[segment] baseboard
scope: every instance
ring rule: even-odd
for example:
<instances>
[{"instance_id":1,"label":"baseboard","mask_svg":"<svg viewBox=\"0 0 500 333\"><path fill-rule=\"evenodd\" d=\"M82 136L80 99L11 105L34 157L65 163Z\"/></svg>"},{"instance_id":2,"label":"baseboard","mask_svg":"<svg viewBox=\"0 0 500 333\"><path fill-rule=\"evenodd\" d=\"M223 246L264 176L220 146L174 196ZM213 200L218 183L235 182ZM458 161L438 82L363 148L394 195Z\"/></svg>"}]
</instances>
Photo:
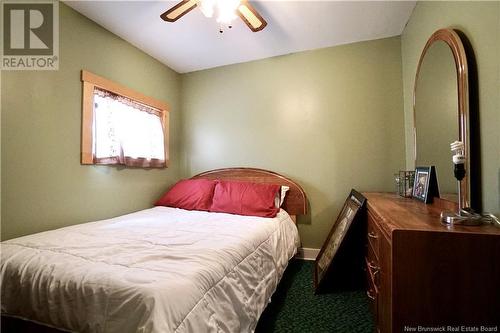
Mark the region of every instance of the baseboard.
<instances>
[{"instance_id":1,"label":"baseboard","mask_svg":"<svg viewBox=\"0 0 500 333\"><path fill-rule=\"evenodd\" d=\"M299 247L297 253L295 256L296 259L307 260L315 260L320 250L321 249L311 248L305 248Z\"/></svg>"}]
</instances>

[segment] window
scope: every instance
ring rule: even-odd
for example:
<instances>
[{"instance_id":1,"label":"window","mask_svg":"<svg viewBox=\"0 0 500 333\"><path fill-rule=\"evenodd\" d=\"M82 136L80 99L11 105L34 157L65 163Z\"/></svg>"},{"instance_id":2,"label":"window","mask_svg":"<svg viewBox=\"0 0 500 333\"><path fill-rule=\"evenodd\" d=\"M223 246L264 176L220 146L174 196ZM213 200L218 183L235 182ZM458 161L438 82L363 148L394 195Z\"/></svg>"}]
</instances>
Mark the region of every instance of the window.
<instances>
[{"instance_id":1,"label":"window","mask_svg":"<svg viewBox=\"0 0 500 333\"><path fill-rule=\"evenodd\" d=\"M83 90L82 135L81 160L82 164L117 164L135 167L156 168L166 167L168 163L168 109L165 103L146 96L108 80L86 71L82 71Z\"/></svg>"}]
</instances>

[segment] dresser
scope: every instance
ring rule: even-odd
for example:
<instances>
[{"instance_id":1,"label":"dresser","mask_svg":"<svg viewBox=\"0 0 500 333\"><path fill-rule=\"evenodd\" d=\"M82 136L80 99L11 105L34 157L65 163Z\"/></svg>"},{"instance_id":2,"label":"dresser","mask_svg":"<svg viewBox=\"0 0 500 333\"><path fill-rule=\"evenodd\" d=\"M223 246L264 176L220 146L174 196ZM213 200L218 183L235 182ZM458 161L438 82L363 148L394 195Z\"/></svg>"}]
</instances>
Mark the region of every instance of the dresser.
<instances>
[{"instance_id":1,"label":"dresser","mask_svg":"<svg viewBox=\"0 0 500 333\"><path fill-rule=\"evenodd\" d=\"M440 223L439 217L443 207L437 204L427 205L421 202L387 193L362 193L367 198L366 231L366 253L365 260L367 284L367 291L378 332L400 332L421 331L425 328L434 328L434 331L469 331L488 331L500 331L500 228L490 225L475 227L458 226L448 227Z\"/></svg>"}]
</instances>

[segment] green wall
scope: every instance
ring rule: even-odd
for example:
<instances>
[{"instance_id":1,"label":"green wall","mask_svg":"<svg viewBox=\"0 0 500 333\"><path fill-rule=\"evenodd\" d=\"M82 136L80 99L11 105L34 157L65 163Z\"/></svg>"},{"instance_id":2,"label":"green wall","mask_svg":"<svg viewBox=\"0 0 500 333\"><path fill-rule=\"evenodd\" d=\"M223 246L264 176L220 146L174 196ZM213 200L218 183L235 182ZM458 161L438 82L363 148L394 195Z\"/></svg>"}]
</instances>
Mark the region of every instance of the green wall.
<instances>
[{"instance_id":1,"label":"green wall","mask_svg":"<svg viewBox=\"0 0 500 333\"><path fill-rule=\"evenodd\" d=\"M400 37L364 42L283 56L196 72L182 76L182 115L183 168L186 177L213 168L236 166L252 166L276 171L295 179L303 186L310 200L310 214L299 220L299 229L304 247L320 247L351 188L362 191L375 190L393 191L393 173L404 167L404 144L401 57Z\"/></svg>"},{"instance_id":2,"label":"green wall","mask_svg":"<svg viewBox=\"0 0 500 333\"><path fill-rule=\"evenodd\" d=\"M1 122L2 116L2 95L0 92L0 239L1 241L2 228L3 224L2 223L2 179L1 175L2 165L2 152L2 146L1 141L2 133L1 128L2 130L2 120ZM1 93L2 85L2 72L0 69L0 91Z\"/></svg>"},{"instance_id":3,"label":"green wall","mask_svg":"<svg viewBox=\"0 0 500 333\"><path fill-rule=\"evenodd\" d=\"M475 1L470 2L424 1L418 2L408 23L402 35L402 56L406 144L406 163L408 168L413 168L413 145L412 130L413 126L412 95L416 67L422 50L427 40L433 32L441 28L449 27L460 30L467 36L471 43L476 57L478 70L480 131L482 187L482 194L483 206L485 210L496 213L500 213L500 94L499 90L500 84L500 1L483 2Z\"/></svg>"},{"instance_id":4,"label":"green wall","mask_svg":"<svg viewBox=\"0 0 500 333\"><path fill-rule=\"evenodd\" d=\"M1 190L2 240L13 237L68 225L110 217L148 207L171 183L179 178L180 75L68 7L60 2L60 69L56 71L6 71L2 73L1 166ZM167 102L170 106L170 147L171 165L168 169L150 170L80 165L81 88L80 69L85 69L128 86L143 93Z\"/></svg>"}]
</instances>

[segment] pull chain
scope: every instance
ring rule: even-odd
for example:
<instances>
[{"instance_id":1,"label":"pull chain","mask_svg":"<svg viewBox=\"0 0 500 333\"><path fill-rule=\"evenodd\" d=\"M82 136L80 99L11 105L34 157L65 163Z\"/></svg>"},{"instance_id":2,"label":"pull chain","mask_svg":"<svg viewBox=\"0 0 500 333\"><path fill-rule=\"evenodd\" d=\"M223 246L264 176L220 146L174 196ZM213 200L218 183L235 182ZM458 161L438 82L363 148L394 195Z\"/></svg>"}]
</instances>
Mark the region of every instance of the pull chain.
<instances>
[{"instance_id":1,"label":"pull chain","mask_svg":"<svg viewBox=\"0 0 500 333\"><path fill-rule=\"evenodd\" d=\"M223 25L220 25L219 29L219 33L223 34L222 33L224 32ZM232 25L230 25L232 24L228 25L228 29L232 29Z\"/></svg>"}]
</instances>

